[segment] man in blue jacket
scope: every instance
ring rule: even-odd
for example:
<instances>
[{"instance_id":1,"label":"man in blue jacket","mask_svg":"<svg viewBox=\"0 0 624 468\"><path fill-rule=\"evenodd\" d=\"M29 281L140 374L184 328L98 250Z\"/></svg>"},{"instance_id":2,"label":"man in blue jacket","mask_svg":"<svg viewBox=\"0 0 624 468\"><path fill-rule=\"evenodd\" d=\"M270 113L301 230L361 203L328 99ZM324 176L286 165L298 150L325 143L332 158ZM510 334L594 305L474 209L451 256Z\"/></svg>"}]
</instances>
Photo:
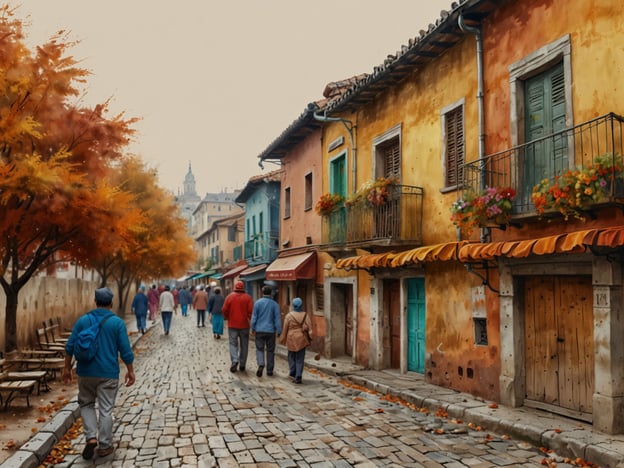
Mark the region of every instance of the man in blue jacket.
<instances>
[{"instance_id":1,"label":"man in blue jacket","mask_svg":"<svg viewBox=\"0 0 624 468\"><path fill-rule=\"evenodd\" d=\"M264 296L255 302L252 313L251 324L251 332L255 335L256 353L256 358L258 366L256 374L259 378L262 376L265 365L265 350L266 352L266 359L267 375L272 377L274 370L276 336L281 334L281 317L279 305L272 297L272 289L270 285L265 285L262 290Z\"/></svg>"},{"instance_id":2,"label":"man in blue jacket","mask_svg":"<svg viewBox=\"0 0 624 468\"><path fill-rule=\"evenodd\" d=\"M111 311L114 293L108 288L100 288L95 291L96 308L78 319L74 325L65 347L66 355L62 379L67 384L72 382L72 360L78 334L83 330L89 327L94 319L102 324L98 337L99 349L92 361L77 361L76 372L78 376L78 402L80 407L86 444L81 456L87 460L93 457L96 447L99 458L113 454L113 422L112 413L119 385L119 377L120 371L119 356L126 366L125 386L131 386L135 381L133 363L134 357L129 340L125 322ZM99 421L95 409L96 400L98 405Z\"/></svg>"}]
</instances>

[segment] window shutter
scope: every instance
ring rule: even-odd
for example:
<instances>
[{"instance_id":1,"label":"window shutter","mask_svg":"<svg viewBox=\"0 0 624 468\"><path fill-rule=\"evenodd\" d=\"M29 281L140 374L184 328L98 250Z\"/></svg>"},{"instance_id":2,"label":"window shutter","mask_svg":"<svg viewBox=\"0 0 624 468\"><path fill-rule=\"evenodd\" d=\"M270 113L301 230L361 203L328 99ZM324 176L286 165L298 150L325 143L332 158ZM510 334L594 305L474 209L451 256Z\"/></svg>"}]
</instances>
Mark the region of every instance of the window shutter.
<instances>
[{"instance_id":1,"label":"window shutter","mask_svg":"<svg viewBox=\"0 0 624 468\"><path fill-rule=\"evenodd\" d=\"M448 112L445 117L446 131L446 186L456 186L463 184L463 165L465 161L464 146L463 115L463 108L461 106Z\"/></svg>"}]
</instances>

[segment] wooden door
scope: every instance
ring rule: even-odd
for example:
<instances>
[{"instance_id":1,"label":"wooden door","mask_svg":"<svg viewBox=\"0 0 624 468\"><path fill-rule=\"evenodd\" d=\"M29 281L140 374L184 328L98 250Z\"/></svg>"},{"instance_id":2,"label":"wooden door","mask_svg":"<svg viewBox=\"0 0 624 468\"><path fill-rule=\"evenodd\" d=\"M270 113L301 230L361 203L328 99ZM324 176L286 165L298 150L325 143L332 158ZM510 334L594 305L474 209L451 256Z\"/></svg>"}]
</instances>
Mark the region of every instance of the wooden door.
<instances>
[{"instance_id":1,"label":"wooden door","mask_svg":"<svg viewBox=\"0 0 624 468\"><path fill-rule=\"evenodd\" d=\"M592 413L592 400L594 389L594 370L593 309L591 276L533 276L524 278L525 332L526 374L526 399L560 408L562 413L583 418Z\"/></svg>"},{"instance_id":2,"label":"wooden door","mask_svg":"<svg viewBox=\"0 0 624 468\"><path fill-rule=\"evenodd\" d=\"M389 345L387 349L390 357L390 368L399 368L401 360L401 318L400 295L400 280L384 280L384 284L383 288L384 294L384 319L388 319L388 329L387 329Z\"/></svg>"},{"instance_id":3,"label":"wooden door","mask_svg":"<svg viewBox=\"0 0 624 468\"><path fill-rule=\"evenodd\" d=\"M407 280L407 317L408 341L407 345L408 351L408 370L417 372L424 373L425 349L426 304L424 278L411 278Z\"/></svg>"},{"instance_id":4,"label":"wooden door","mask_svg":"<svg viewBox=\"0 0 624 468\"><path fill-rule=\"evenodd\" d=\"M354 326L353 328L354 310L353 290L350 285L346 285L346 292L344 296L345 304L344 304L346 312L345 329L345 354L348 356L353 356L353 334Z\"/></svg>"}]
</instances>

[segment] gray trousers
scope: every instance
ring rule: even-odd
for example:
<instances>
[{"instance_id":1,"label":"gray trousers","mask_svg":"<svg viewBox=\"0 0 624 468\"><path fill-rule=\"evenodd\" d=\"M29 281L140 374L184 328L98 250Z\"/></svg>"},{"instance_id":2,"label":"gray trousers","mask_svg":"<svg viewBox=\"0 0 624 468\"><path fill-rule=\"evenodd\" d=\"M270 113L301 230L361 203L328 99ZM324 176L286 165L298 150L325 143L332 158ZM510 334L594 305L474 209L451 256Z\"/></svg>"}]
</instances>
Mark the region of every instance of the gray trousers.
<instances>
[{"instance_id":1,"label":"gray trousers","mask_svg":"<svg viewBox=\"0 0 624 468\"><path fill-rule=\"evenodd\" d=\"M232 364L238 363L239 368L245 368L248 354L249 334L249 329L244 329L228 328L228 332L229 350Z\"/></svg>"},{"instance_id":2,"label":"gray trousers","mask_svg":"<svg viewBox=\"0 0 624 468\"><path fill-rule=\"evenodd\" d=\"M119 385L119 380L115 379L92 377L78 377L78 401L80 408L83 421L83 431L85 435L85 442L91 439L97 439L99 447L103 449L110 447L113 441L113 420L112 413ZM97 401L99 415L99 419L95 407Z\"/></svg>"}]
</instances>

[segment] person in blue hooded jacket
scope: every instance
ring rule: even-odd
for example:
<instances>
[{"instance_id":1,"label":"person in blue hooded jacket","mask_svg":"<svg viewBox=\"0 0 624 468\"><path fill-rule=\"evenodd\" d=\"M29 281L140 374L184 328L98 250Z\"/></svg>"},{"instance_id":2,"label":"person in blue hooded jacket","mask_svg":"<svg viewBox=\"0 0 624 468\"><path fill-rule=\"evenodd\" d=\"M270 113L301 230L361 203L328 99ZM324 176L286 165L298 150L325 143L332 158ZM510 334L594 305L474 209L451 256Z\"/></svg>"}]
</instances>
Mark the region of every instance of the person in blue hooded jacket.
<instances>
[{"instance_id":1,"label":"person in blue hooded jacket","mask_svg":"<svg viewBox=\"0 0 624 468\"><path fill-rule=\"evenodd\" d=\"M130 343L125 323L122 319L112 312L113 292L108 288L100 288L95 291L96 308L80 317L75 323L65 348L66 355L62 379L68 385L72 380L72 362L78 334L92 324L93 318L102 323L98 338L99 348L94 358L88 362L77 360L76 371L78 378L78 401L83 421L83 430L86 442L82 455L84 459L91 459L97 449L98 457L104 457L114 453L112 413L119 385L119 377L120 371L119 358L126 364L125 386L132 386L136 380L133 366L134 356ZM95 407L97 400L99 420Z\"/></svg>"}]
</instances>

